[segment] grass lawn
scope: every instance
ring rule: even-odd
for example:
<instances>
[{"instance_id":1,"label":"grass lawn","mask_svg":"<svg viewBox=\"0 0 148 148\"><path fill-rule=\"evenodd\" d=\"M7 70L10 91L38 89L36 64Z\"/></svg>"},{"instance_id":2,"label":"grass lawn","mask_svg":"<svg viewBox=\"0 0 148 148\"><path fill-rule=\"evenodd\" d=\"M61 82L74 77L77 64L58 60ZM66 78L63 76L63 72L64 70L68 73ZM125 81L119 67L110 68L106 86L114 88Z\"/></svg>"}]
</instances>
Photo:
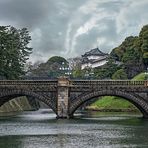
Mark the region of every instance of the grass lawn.
<instances>
[{"instance_id":1,"label":"grass lawn","mask_svg":"<svg viewBox=\"0 0 148 148\"><path fill-rule=\"evenodd\" d=\"M119 109L124 110L128 110L137 111L137 109L133 104L126 100L118 97L110 96L107 96L99 98L96 102L95 102L88 107L88 109L91 109L98 110L96 109L101 110L117 110Z\"/></svg>"},{"instance_id":2,"label":"grass lawn","mask_svg":"<svg viewBox=\"0 0 148 148\"><path fill-rule=\"evenodd\" d=\"M95 102L89 106L88 105L87 109L102 110L107 110L111 109L116 110L120 109L127 110L131 110L136 111L138 110L133 104L126 100L125 99L113 96L104 96L106 97L102 97ZM133 78L132 80L145 80L145 75L146 74L142 73L138 75Z\"/></svg>"}]
</instances>

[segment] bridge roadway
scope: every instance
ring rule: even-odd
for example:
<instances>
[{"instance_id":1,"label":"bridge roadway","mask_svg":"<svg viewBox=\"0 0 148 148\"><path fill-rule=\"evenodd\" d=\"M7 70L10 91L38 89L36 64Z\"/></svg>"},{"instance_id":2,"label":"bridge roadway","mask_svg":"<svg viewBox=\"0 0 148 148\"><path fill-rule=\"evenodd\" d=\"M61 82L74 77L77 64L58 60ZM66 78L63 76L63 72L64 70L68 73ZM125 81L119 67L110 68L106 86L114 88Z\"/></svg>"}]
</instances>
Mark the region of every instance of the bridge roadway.
<instances>
[{"instance_id":1,"label":"bridge roadway","mask_svg":"<svg viewBox=\"0 0 148 148\"><path fill-rule=\"evenodd\" d=\"M10 100L20 96L33 97L31 98L37 99L43 102L49 106L56 114L58 118L68 118L73 117L74 112L84 103L92 99L98 98L101 96L118 96L123 98L129 101L135 105L142 113L144 118L148 118L148 81L133 81L125 80L121 81L111 80L71 80L65 77L62 77L55 80L1 80L0 83L0 106L3 106L2 105Z\"/></svg>"}]
</instances>

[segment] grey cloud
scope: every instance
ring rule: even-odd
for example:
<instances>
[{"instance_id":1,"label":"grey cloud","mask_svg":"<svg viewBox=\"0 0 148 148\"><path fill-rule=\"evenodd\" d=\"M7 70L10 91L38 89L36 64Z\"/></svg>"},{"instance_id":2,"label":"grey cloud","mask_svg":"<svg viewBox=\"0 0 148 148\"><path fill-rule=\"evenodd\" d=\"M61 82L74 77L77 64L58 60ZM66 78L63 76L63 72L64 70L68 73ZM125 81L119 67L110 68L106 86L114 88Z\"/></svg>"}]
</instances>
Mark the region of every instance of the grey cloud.
<instances>
[{"instance_id":1,"label":"grey cloud","mask_svg":"<svg viewBox=\"0 0 148 148\"><path fill-rule=\"evenodd\" d=\"M48 16L48 12L49 8L51 9L48 3L43 3L42 1L38 0L1 0L0 3L0 19L6 21L4 20L11 22L9 23L13 22L15 25L15 23L19 26L26 26L30 28L33 28L35 26Z\"/></svg>"},{"instance_id":2,"label":"grey cloud","mask_svg":"<svg viewBox=\"0 0 148 148\"><path fill-rule=\"evenodd\" d=\"M77 44L75 48L76 49L75 51L76 53L80 53L82 54L88 50L92 48L94 48L98 46L99 48L105 52L109 52L112 47L113 49L113 46L108 43L112 42L115 43L118 38L119 38L117 33L116 32L116 26L114 21L112 20L105 20L104 19L103 24L99 25L98 26L93 28L90 32L87 33L89 34L83 34L83 35L78 37L77 42ZM107 28L103 30L99 29L104 25L108 26L106 27ZM103 46L100 41L101 41L102 38L105 39Z\"/></svg>"},{"instance_id":3,"label":"grey cloud","mask_svg":"<svg viewBox=\"0 0 148 148\"><path fill-rule=\"evenodd\" d=\"M40 59L46 61L50 56L57 55L67 57L71 57L79 55L84 53L85 51L98 45L98 41L104 39L104 42L100 44L100 48L106 52L110 51L111 49L120 44L125 37L129 35L136 35L139 31L140 27L148 22L148 11L146 8L147 0L136 1L134 0L125 0L74 0L43 0L45 1L37 0L0 0L0 24L11 25L18 27L28 27L31 33L32 37L32 41L31 46L33 47L34 51L31 57L31 60L35 61ZM82 6L86 8L82 12ZM107 26L105 30L103 26ZM95 4L90 6L89 4ZM135 7L135 10L132 8Z\"/></svg>"},{"instance_id":4,"label":"grey cloud","mask_svg":"<svg viewBox=\"0 0 148 148\"><path fill-rule=\"evenodd\" d=\"M77 44L75 48L76 49L75 52L77 55L80 54L82 54L88 50L92 48L93 48L97 47L98 43L96 42L96 38L97 38L99 34L95 31L97 31L97 29L93 29L88 35L84 35L80 36L79 37L77 40Z\"/></svg>"}]
</instances>

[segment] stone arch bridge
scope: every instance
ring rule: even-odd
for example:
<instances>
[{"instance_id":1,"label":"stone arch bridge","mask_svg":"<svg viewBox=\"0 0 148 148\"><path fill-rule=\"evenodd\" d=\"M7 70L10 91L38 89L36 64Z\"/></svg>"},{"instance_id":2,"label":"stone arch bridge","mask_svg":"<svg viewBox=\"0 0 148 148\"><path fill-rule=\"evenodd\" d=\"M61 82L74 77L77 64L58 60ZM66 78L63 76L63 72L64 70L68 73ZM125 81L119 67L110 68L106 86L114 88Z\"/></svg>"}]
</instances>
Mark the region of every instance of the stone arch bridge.
<instances>
[{"instance_id":1,"label":"stone arch bridge","mask_svg":"<svg viewBox=\"0 0 148 148\"><path fill-rule=\"evenodd\" d=\"M135 105L142 113L144 118L148 118L148 81L132 81L126 80L122 81L104 80L71 80L67 78L63 77L62 77L55 80L14 80L16 81L10 80L1 80L0 83L0 106L3 106L2 105L10 100L20 96L29 96L39 100L43 102L49 106L56 114L58 118L68 118L72 117L74 113L77 109L79 107L85 102L89 101L89 100L97 98L101 96L119 96L129 101Z\"/></svg>"}]
</instances>

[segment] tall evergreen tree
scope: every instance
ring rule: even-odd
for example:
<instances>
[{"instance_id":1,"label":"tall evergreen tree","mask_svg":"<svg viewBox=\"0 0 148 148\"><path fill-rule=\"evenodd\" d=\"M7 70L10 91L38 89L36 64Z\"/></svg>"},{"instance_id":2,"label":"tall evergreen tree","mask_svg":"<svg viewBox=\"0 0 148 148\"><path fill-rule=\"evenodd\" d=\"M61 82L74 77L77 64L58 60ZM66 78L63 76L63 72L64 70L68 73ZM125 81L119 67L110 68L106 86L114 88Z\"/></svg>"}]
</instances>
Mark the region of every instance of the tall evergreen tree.
<instances>
[{"instance_id":1,"label":"tall evergreen tree","mask_svg":"<svg viewBox=\"0 0 148 148\"><path fill-rule=\"evenodd\" d=\"M17 79L25 73L24 68L24 66L28 58L32 51L32 48L28 47L29 41L30 43L31 38L27 29L25 28L21 29L17 29L11 26L0 26L0 76L7 79Z\"/></svg>"}]
</instances>

